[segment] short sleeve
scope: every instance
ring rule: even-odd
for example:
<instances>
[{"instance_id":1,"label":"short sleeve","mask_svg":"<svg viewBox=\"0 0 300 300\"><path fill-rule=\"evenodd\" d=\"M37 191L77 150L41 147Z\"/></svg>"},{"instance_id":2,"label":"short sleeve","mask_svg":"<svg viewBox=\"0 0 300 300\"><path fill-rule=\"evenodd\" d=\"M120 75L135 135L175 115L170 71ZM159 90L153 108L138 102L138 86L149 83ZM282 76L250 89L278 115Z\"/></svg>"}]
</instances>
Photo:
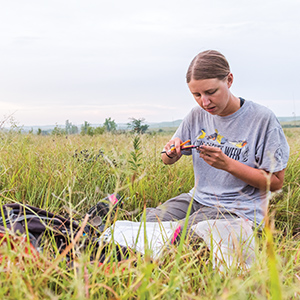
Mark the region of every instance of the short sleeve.
<instances>
[{"instance_id":1,"label":"short sleeve","mask_svg":"<svg viewBox=\"0 0 300 300\"><path fill-rule=\"evenodd\" d=\"M268 131L265 137L263 142L257 150L256 156L256 160L258 163L259 169L263 169L269 172L277 172L282 170L286 168L289 156L289 146L283 131L282 128L277 126L277 127Z\"/></svg>"}]
</instances>

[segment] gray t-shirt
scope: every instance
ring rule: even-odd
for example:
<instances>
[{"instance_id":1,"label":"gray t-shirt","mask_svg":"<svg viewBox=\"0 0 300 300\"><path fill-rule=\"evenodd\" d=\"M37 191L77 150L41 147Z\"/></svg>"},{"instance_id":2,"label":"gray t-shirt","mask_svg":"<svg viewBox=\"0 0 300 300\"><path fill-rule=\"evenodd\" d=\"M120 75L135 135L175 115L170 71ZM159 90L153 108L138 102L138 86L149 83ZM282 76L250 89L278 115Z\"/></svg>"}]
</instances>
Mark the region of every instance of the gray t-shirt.
<instances>
[{"instance_id":1,"label":"gray t-shirt","mask_svg":"<svg viewBox=\"0 0 300 300\"><path fill-rule=\"evenodd\" d=\"M183 141L190 139L192 144L199 145L204 144L220 148L226 155L251 167L265 170L269 172L276 172L286 168L289 155L289 147L280 124L272 111L265 107L250 101L245 101L244 105L237 111L233 114L225 116L212 115L204 110L199 106L192 109L190 113L186 116L173 137L178 137ZM237 178L224 170L217 169L207 164L204 160L199 157L199 153L195 149L182 153L188 155L192 152L193 160L195 183L194 188L190 191L190 195L197 201L206 206L216 206L223 207L232 212L260 224L264 217L267 210L268 202L267 194Z\"/></svg>"}]
</instances>

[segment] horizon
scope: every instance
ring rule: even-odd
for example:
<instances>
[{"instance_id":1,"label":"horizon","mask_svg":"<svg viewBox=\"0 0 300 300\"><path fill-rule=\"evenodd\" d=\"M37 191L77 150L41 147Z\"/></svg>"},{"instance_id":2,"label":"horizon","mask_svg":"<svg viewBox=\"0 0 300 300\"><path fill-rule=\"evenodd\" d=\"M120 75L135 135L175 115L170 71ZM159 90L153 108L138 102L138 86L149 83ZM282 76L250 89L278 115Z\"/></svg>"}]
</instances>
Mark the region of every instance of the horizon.
<instances>
[{"instance_id":1,"label":"horizon","mask_svg":"<svg viewBox=\"0 0 300 300\"><path fill-rule=\"evenodd\" d=\"M27 125L17 124L14 119L13 123L18 126L16 127L26 128L26 130L30 129L30 128L34 129L39 128L49 128L49 129L53 128L57 126L60 128L64 128L65 127L65 123L61 123L38 125ZM173 126L176 128L183 119L175 119L177 120L167 121L149 122L148 123L146 119L143 123L151 126L158 125L166 123L177 123ZM289 122L298 121L300 120L300 116L276 116L280 122ZM65 121L69 121L72 125L79 127L83 125L85 121L81 123L74 123L70 120L66 119ZM87 121L91 127L99 126L103 126L104 122L102 123L91 123ZM122 126L122 128L127 125L130 121L126 122L116 122L117 126ZM3 128L8 128L11 126L3 126ZM167 126L165 127L169 127L171 126Z\"/></svg>"}]
</instances>

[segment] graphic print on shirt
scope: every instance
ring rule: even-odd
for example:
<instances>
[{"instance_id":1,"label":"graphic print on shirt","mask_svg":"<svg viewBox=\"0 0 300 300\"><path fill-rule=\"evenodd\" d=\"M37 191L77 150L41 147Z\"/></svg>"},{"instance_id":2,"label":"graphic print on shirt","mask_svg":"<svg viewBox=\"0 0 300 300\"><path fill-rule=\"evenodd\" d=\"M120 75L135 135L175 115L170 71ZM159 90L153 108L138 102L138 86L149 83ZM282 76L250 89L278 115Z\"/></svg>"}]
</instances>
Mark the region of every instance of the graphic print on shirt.
<instances>
[{"instance_id":1,"label":"graphic print on shirt","mask_svg":"<svg viewBox=\"0 0 300 300\"><path fill-rule=\"evenodd\" d=\"M283 152L280 146L275 152L274 156L277 162L281 162L282 160L283 154Z\"/></svg>"},{"instance_id":2,"label":"graphic print on shirt","mask_svg":"<svg viewBox=\"0 0 300 300\"><path fill-rule=\"evenodd\" d=\"M224 154L233 159L244 162L247 162L249 153L249 149L247 145L247 141L245 140L241 140L233 141L235 140L230 140L219 133L219 132L216 128L214 133L208 135L205 129L201 129L201 130L194 143L194 145L198 146L205 145L216 147L221 149Z\"/></svg>"}]
</instances>

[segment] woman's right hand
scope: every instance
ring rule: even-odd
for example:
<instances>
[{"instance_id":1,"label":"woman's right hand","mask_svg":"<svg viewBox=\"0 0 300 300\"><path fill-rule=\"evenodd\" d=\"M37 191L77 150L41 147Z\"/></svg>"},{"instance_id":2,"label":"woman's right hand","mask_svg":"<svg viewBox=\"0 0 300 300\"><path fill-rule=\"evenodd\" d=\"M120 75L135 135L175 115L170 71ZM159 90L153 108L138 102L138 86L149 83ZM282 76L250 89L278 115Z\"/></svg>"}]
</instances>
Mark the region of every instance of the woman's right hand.
<instances>
[{"instance_id":1,"label":"woman's right hand","mask_svg":"<svg viewBox=\"0 0 300 300\"><path fill-rule=\"evenodd\" d=\"M182 141L180 138L173 138L175 139L171 139L164 147L164 151L165 149L166 153L162 154L162 158L164 163L167 164L171 164L175 162L182 156L181 152L181 148L180 143L181 145Z\"/></svg>"}]
</instances>

